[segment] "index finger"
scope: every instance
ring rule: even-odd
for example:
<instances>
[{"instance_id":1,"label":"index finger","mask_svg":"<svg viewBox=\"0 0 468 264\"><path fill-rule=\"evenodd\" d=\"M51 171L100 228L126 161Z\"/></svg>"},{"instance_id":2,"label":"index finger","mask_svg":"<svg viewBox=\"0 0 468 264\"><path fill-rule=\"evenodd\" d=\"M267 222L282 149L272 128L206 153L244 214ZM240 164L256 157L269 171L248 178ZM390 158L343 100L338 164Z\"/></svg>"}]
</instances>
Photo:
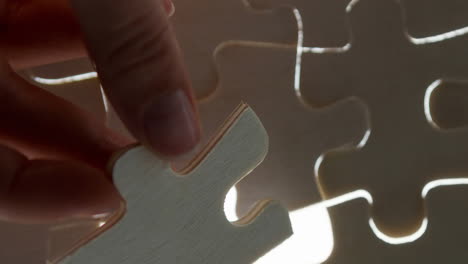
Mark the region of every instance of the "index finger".
<instances>
[{"instance_id":1,"label":"index finger","mask_svg":"<svg viewBox=\"0 0 468 264\"><path fill-rule=\"evenodd\" d=\"M156 0L70 0L78 18L90 56L94 61L104 89L110 101L130 132L139 140L160 154L171 157L183 154L192 149L198 143L200 135L199 123L189 80L185 71L179 48L168 20L164 2Z\"/></svg>"}]
</instances>

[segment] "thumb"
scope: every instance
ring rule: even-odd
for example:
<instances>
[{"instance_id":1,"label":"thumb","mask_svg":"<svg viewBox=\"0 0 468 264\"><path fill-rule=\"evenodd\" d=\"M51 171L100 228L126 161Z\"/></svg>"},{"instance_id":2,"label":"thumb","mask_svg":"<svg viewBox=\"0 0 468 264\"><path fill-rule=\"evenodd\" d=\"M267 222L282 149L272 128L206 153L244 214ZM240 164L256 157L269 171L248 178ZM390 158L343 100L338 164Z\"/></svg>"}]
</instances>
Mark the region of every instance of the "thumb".
<instances>
[{"instance_id":1,"label":"thumb","mask_svg":"<svg viewBox=\"0 0 468 264\"><path fill-rule=\"evenodd\" d=\"M173 157L186 153L196 146L200 137L200 131L199 122L190 84L182 62L181 55L171 27L168 21L167 9L168 5L168 0L98 0L71 0L72 7L79 21L90 57L94 60L103 87L112 105L128 129L138 140L152 148L156 152L167 157Z\"/></svg>"}]
</instances>

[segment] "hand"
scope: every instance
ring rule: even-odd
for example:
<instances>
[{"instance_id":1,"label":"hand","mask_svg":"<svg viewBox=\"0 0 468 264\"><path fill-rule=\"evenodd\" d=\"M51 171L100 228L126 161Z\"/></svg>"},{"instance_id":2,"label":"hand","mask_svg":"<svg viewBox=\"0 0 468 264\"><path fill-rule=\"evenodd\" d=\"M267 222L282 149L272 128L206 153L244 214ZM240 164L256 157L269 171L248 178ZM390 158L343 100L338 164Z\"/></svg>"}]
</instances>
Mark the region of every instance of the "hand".
<instances>
[{"instance_id":1,"label":"hand","mask_svg":"<svg viewBox=\"0 0 468 264\"><path fill-rule=\"evenodd\" d=\"M190 151L199 141L200 133L197 114L189 81L185 72L178 47L167 18L172 9L169 0L0 0L0 143L0 214L0 218L35 222L49 221L81 215L100 214L118 206L118 195L111 183L111 178L106 171L106 167L113 153L127 144L127 140L109 130L89 114L71 104L28 83L17 76L14 70L36 65L83 56L87 51L95 65L105 92L122 120L133 135L159 155L172 158Z\"/></svg>"}]
</instances>

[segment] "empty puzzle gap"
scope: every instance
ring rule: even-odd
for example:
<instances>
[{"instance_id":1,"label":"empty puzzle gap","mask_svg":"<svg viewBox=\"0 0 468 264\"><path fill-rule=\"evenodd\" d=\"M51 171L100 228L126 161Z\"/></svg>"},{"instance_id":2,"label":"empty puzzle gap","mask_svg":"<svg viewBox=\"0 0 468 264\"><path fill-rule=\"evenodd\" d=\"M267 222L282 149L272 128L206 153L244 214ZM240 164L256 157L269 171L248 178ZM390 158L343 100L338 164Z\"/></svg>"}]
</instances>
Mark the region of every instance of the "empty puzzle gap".
<instances>
[{"instance_id":1,"label":"empty puzzle gap","mask_svg":"<svg viewBox=\"0 0 468 264\"><path fill-rule=\"evenodd\" d=\"M427 198L426 197L431 190L440 187L449 186L464 185L468 185L468 178L454 178L450 179L443 179L437 180L430 182L424 186L424 187L421 194L423 198Z\"/></svg>"},{"instance_id":2,"label":"empty puzzle gap","mask_svg":"<svg viewBox=\"0 0 468 264\"><path fill-rule=\"evenodd\" d=\"M416 38L412 37L408 32L407 35L411 42L416 45L422 45L435 43L440 42L451 39L468 34L468 27L464 27L456 30L451 31L437 35L421 38Z\"/></svg>"},{"instance_id":3,"label":"empty puzzle gap","mask_svg":"<svg viewBox=\"0 0 468 264\"><path fill-rule=\"evenodd\" d=\"M297 49L296 54L295 72L294 79L294 87L296 94L298 98L301 98L300 85L301 75L301 71L303 48L304 35L303 28L303 24L302 17L298 9L294 8L293 12L297 21L298 33Z\"/></svg>"},{"instance_id":4,"label":"empty puzzle gap","mask_svg":"<svg viewBox=\"0 0 468 264\"><path fill-rule=\"evenodd\" d=\"M313 205L290 212L290 217L293 231L293 235L278 246L256 261L255 264L275 264L292 263L297 264L308 263L321 263L330 257L333 249L333 240L331 223L328 216L326 208L321 205Z\"/></svg>"},{"instance_id":5,"label":"empty puzzle gap","mask_svg":"<svg viewBox=\"0 0 468 264\"><path fill-rule=\"evenodd\" d=\"M442 81L440 80L438 80L434 82L427 88L424 99L424 111L426 118L426 119L429 123L429 124L435 128L440 128L434 121L433 117L432 116L430 103L431 97L433 93L442 83Z\"/></svg>"},{"instance_id":6,"label":"empty puzzle gap","mask_svg":"<svg viewBox=\"0 0 468 264\"><path fill-rule=\"evenodd\" d=\"M86 73L74 75L73 75L61 78L57 78L53 79L49 78L44 78L35 76L31 76L32 80L40 84L49 85L60 85L73 83L91 79L94 79L98 77L97 73L95 72L90 72Z\"/></svg>"},{"instance_id":7,"label":"empty puzzle gap","mask_svg":"<svg viewBox=\"0 0 468 264\"><path fill-rule=\"evenodd\" d=\"M420 227L416 232L412 234L407 236L397 237L392 237L385 234L379 230L372 218L369 218L369 226L373 232L376 236L376 237L389 244L402 244L414 242L418 239L424 234L427 229L428 221L426 217L424 219ZM322 205L327 208L331 207L358 199L366 199L371 207L373 203L372 195L368 191L364 190L358 190L353 192L334 198L321 202Z\"/></svg>"},{"instance_id":8,"label":"empty puzzle gap","mask_svg":"<svg viewBox=\"0 0 468 264\"><path fill-rule=\"evenodd\" d=\"M236 187L232 187L227 194L225 199L224 206L224 212L228 221L233 222L234 222L240 219L239 218L236 211L237 201L237 191Z\"/></svg>"},{"instance_id":9,"label":"empty puzzle gap","mask_svg":"<svg viewBox=\"0 0 468 264\"><path fill-rule=\"evenodd\" d=\"M349 43L341 47L303 47L303 53L323 54L330 53L343 53L348 51L351 47L351 43Z\"/></svg>"},{"instance_id":10,"label":"empty puzzle gap","mask_svg":"<svg viewBox=\"0 0 468 264\"><path fill-rule=\"evenodd\" d=\"M318 204L321 204L327 208L331 207L358 199L362 198L366 200L371 206L373 203L373 199L371 195L368 191L361 189L362 190L358 190L342 195L326 200L323 201Z\"/></svg>"},{"instance_id":11,"label":"empty puzzle gap","mask_svg":"<svg viewBox=\"0 0 468 264\"><path fill-rule=\"evenodd\" d=\"M422 222L420 228L414 233L410 235L401 237L392 237L385 234L379 230L372 218L370 219L369 220L369 225L372 230L376 236L377 237L383 241L389 244L394 244L394 245L410 243L415 241L421 237L426 232L428 224L428 220L426 216Z\"/></svg>"},{"instance_id":12,"label":"empty puzzle gap","mask_svg":"<svg viewBox=\"0 0 468 264\"><path fill-rule=\"evenodd\" d=\"M359 149L364 147L367 143L370 137L371 133L371 129L367 129L362 139L358 144L356 147Z\"/></svg>"},{"instance_id":13,"label":"empty puzzle gap","mask_svg":"<svg viewBox=\"0 0 468 264\"><path fill-rule=\"evenodd\" d=\"M394 244L394 245L410 243L415 241L424 235L426 231L429 224L427 217L425 217L422 222L420 228L416 232L412 234L407 236L397 237L392 237L387 235L379 230L372 218L369 219L369 226L376 236L376 237L385 242L389 244ZM371 207L373 203L372 195L368 191L364 190L358 190L327 200L323 201L313 206L321 206L328 208L354 200L359 199L366 199ZM453 178L451 179L444 179L432 181L426 184L422 190L421 195L424 200L430 191L437 188L447 186L468 185L468 178ZM308 210L305 208L301 210Z\"/></svg>"}]
</instances>

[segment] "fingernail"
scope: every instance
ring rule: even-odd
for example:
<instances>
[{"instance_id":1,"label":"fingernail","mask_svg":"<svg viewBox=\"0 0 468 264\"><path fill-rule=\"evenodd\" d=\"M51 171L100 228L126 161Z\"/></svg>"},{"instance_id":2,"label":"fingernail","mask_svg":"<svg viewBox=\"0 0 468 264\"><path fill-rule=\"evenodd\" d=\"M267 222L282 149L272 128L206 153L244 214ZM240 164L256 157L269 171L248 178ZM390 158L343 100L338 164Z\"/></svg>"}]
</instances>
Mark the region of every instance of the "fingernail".
<instances>
[{"instance_id":1,"label":"fingernail","mask_svg":"<svg viewBox=\"0 0 468 264\"><path fill-rule=\"evenodd\" d=\"M175 10L175 7L173 2L171 1L173 0L163 0L164 7L166 11L168 16L170 17L174 14Z\"/></svg>"},{"instance_id":2,"label":"fingernail","mask_svg":"<svg viewBox=\"0 0 468 264\"><path fill-rule=\"evenodd\" d=\"M200 129L197 123L197 119L192 105L187 94L182 90L176 90L160 96L157 100L147 107L143 117L144 127L148 143L153 147L155 151L167 158L174 158L184 154L192 150L198 143L200 139Z\"/></svg>"}]
</instances>

